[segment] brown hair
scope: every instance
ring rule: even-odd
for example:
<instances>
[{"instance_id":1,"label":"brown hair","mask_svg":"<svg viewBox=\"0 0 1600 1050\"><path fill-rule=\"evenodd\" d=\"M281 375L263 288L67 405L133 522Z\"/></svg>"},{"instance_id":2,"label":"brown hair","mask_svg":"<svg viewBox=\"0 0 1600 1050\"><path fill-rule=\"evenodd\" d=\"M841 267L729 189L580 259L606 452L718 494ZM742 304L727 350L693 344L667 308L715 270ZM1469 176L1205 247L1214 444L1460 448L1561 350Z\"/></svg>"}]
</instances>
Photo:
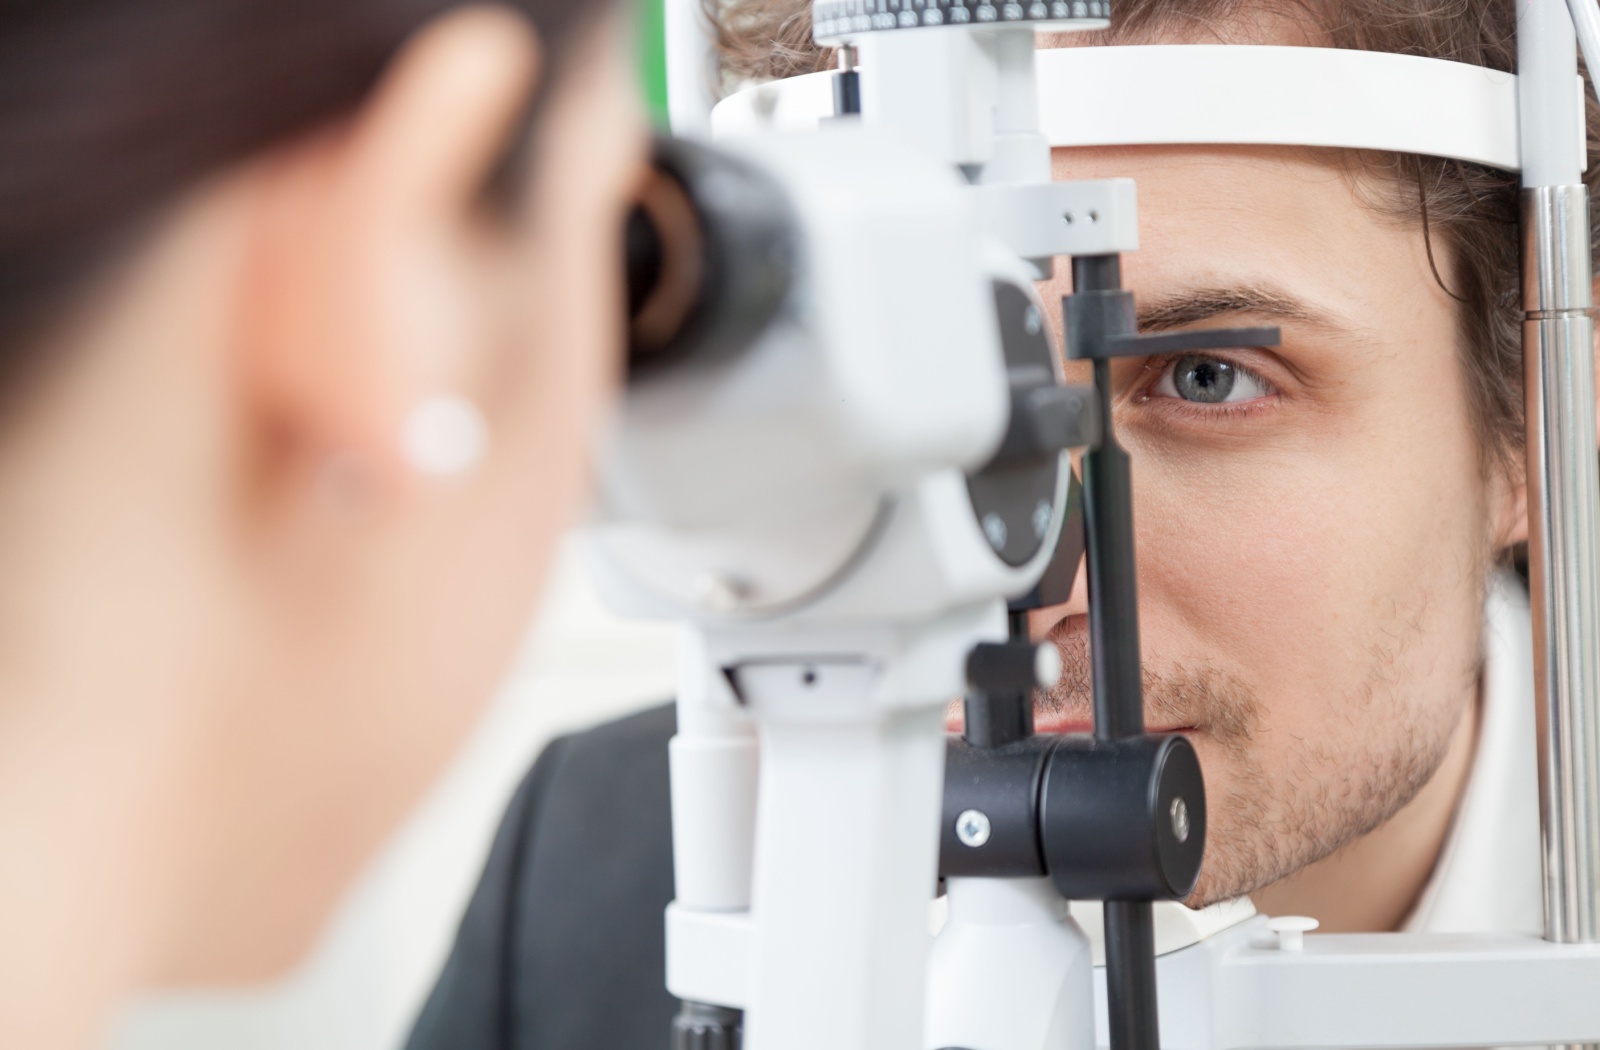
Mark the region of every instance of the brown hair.
<instances>
[{"instance_id":1,"label":"brown hair","mask_svg":"<svg viewBox=\"0 0 1600 1050\"><path fill-rule=\"evenodd\" d=\"M1459 305L1460 341L1469 393L1488 465L1515 466L1523 441L1522 369L1520 339L1519 181L1517 175L1475 164L1406 154L1362 155L1354 160L1380 178L1361 180L1378 188L1371 202L1382 210L1422 225L1439 284ZM1247 38L1251 13L1291 18L1304 24L1308 41L1331 47L1420 55L1514 72L1516 4L1511 0L1115 0L1113 29L1093 35L1096 43L1116 43L1160 34L1228 40L1231 33ZM780 78L830 68L834 58L810 41L809 4L804 0L705 0L716 27L722 85L725 89L744 81ZM1586 92L1590 153L1600 144L1600 108L1591 92ZM1600 179L1600 166L1584 173L1592 193ZM1590 216L1600 224L1600 208Z\"/></svg>"},{"instance_id":2,"label":"brown hair","mask_svg":"<svg viewBox=\"0 0 1600 1050\"><path fill-rule=\"evenodd\" d=\"M455 6L455 0L0 0L0 392L32 358L33 340L72 301L75 290L133 242L142 228L185 188L228 164L336 117L358 104L401 43L427 19ZM559 41L594 6L577 0L513 0L549 41Z\"/></svg>"}]
</instances>

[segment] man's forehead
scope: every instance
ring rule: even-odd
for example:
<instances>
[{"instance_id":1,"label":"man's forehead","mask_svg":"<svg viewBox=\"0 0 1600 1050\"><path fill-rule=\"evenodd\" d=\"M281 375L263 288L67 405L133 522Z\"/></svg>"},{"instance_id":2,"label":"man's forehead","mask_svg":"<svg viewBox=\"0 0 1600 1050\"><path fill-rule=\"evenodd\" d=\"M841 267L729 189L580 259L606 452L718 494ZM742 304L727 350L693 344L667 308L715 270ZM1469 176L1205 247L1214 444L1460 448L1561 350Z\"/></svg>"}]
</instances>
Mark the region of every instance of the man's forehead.
<instances>
[{"instance_id":1,"label":"man's forehead","mask_svg":"<svg viewBox=\"0 0 1600 1050\"><path fill-rule=\"evenodd\" d=\"M1370 342L1386 324L1381 319L1427 311L1454 316L1449 303L1434 303L1439 291L1429 268L1428 245L1418 228L1373 205L1370 186L1330 151L1268 146L1068 147L1055 151L1056 179L1131 177L1138 187L1140 248L1123 257L1124 278L1138 296L1141 326L1153 330L1197 325L1231 314L1253 314L1267 323L1283 323L1300 331Z\"/></svg>"}]
</instances>

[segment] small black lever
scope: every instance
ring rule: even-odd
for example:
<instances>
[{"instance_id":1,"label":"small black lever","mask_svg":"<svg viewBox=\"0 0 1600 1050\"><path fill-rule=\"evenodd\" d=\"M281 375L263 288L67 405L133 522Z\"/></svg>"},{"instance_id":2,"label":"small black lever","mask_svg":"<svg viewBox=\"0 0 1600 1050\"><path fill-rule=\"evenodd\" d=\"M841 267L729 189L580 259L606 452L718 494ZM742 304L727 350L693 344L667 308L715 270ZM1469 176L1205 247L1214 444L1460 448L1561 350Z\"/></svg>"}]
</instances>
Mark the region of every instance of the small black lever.
<instances>
[{"instance_id":1,"label":"small black lever","mask_svg":"<svg viewBox=\"0 0 1600 1050\"><path fill-rule=\"evenodd\" d=\"M1136 328L1133 294L1125 289L1090 289L1064 297L1065 342L1066 356L1074 360L1107 360L1119 357L1165 355L1190 350L1237 348L1261 348L1281 345L1281 333L1278 327L1242 327L1189 330L1139 335Z\"/></svg>"}]
</instances>

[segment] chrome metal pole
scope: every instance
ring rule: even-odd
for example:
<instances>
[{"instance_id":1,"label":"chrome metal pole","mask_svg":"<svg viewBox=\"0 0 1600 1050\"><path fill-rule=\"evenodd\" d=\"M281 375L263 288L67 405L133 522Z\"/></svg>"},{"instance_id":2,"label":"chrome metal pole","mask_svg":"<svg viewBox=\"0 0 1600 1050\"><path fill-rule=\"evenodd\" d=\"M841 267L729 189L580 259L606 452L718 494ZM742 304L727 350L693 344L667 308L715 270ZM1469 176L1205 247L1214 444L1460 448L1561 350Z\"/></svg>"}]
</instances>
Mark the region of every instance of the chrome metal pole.
<instances>
[{"instance_id":1,"label":"chrome metal pole","mask_svg":"<svg viewBox=\"0 0 1600 1050\"><path fill-rule=\"evenodd\" d=\"M1518 0L1519 88L1522 130L1524 350L1531 574L1540 752L1541 824L1544 859L1546 938L1562 942L1600 942L1600 650L1600 448L1596 437L1589 200L1581 180L1582 102L1574 87L1577 48L1572 21L1563 0Z\"/></svg>"}]
</instances>

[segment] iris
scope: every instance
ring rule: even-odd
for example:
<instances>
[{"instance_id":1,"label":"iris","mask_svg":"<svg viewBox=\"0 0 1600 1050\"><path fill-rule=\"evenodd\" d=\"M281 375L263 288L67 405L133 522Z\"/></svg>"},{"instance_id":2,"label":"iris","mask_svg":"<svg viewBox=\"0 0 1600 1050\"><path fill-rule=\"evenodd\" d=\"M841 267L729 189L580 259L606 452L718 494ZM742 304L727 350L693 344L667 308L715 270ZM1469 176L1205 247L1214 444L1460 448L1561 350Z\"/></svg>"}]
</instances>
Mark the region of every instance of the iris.
<instances>
[{"instance_id":1,"label":"iris","mask_svg":"<svg viewBox=\"0 0 1600 1050\"><path fill-rule=\"evenodd\" d=\"M1178 359L1175 363L1172 375L1173 383L1177 396L1185 400L1203 403L1221 403L1227 401L1235 386L1237 371L1230 363L1219 359L1190 355Z\"/></svg>"}]
</instances>

